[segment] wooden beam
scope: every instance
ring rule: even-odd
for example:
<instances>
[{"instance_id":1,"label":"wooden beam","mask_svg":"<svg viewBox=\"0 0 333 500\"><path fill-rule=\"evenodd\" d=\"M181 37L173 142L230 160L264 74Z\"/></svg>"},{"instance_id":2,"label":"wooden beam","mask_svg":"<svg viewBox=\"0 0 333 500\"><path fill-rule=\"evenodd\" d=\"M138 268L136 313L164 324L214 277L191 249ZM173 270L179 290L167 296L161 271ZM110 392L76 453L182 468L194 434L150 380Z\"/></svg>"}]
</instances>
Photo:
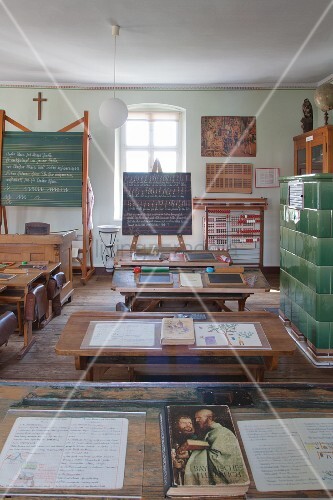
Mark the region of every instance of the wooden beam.
<instances>
[{"instance_id":1,"label":"wooden beam","mask_svg":"<svg viewBox=\"0 0 333 500\"><path fill-rule=\"evenodd\" d=\"M85 121L85 117L83 117L79 119L66 126L59 130L57 131L60 132L66 132L77 126ZM89 113L85 111L84 113Z\"/></svg>"},{"instance_id":2,"label":"wooden beam","mask_svg":"<svg viewBox=\"0 0 333 500\"><path fill-rule=\"evenodd\" d=\"M31 132L32 130L29 129L18 122L14 120L7 115L5 117L6 122L7 121L16 127L23 131L27 132Z\"/></svg>"}]
</instances>

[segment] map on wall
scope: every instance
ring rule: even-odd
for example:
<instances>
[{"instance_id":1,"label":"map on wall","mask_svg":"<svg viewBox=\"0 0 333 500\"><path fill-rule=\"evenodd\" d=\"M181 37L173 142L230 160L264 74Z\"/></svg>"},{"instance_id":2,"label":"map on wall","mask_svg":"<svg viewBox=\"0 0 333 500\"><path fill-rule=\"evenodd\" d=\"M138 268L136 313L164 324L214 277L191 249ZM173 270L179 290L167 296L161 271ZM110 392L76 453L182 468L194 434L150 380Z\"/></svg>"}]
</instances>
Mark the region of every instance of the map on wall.
<instances>
[{"instance_id":1,"label":"map on wall","mask_svg":"<svg viewBox=\"0 0 333 500\"><path fill-rule=\"evenodd\" d=\"M222 116L203 116L201 119L201 156L206 157L256 157L256 117Z\"/></svg>"}]
</instances>

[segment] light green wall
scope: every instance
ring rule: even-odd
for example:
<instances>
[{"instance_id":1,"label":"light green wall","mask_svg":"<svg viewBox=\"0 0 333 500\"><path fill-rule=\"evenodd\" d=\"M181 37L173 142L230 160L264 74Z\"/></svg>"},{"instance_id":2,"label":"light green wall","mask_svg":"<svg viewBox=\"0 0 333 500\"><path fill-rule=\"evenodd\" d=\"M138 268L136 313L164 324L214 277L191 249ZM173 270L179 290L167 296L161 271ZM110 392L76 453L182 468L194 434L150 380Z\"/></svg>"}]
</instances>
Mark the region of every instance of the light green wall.
<instances>
[{"instance_id":1,"label":"light green wall","mask_svg":"<svg viewBox=\"0 0 333 500\"><path fill-rule=\"evenodd\" d=\"M234 162L251 162L254 168L276 167L280 168L280 176L293 175L293 142L292 137L301 133L302 103L306 97L313 103L313 90L279 90L274 92L266 90L232 90L136 91L117 91L117 96L124 100L127 104L156 103L175 105L186 109L186 149L187 169L192 175L192 197L204 195L206 162L221 162L224 158L202 158L200 153L201 115L229 116L257 116L257 156L253 158L233 158ZM99 90L69 90L14 88L0 88L0 109L4 109L9 116L34 131L55 131L83 116L84 109L89 111L91 136L89 166L90 177L95 197L95 203L93 215L94 225L94 251L95 265L101 266L101 247L97 229L98 224L114 224L113 211L113 199L114 135L99 122L98 110L101 103L110 96L111 92ZM9 229L10 233L23 232L25 221L41 221L50 222L52 231L57 231L81 227L81 213L79 209L50 209L15 207L8 207ZM264 266L279 266L279 188L256 189L253 182L252 197L268 197L269 207L265 214L264 253ZM194 215L193 226L193 235L185 237L185 242L193 248L202 244L201 212ZM43 98L49 99L43 104L42 121L37 121L37 105L32 99L37 96L37 90L42 90ZM129 243L132 238L118 236L118 245L123 246ZM139 242L156 244L156 237L142 237ZM314 125L321 124L321 119L314 105ZM162 243L176 243L174 239L167 239ZM13 129L7 125L6 130ZM236 195L224 195L232 197Z\"/></svg>"}]
</instances>

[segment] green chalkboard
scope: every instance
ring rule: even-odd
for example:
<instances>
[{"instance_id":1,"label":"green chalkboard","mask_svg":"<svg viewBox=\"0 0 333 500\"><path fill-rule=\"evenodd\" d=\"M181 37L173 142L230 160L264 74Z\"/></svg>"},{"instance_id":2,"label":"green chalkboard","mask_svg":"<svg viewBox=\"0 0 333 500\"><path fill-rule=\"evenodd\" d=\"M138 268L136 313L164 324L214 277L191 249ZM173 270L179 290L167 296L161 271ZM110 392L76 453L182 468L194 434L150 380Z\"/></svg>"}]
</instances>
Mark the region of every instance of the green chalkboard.
<instances>
[{"instance_id":1,"label":"green chalkboard","mask_svg":"<svg viewBox=\"0 0 333 500\"><path fill-rule=\"evenodd\" d=\"M3 150L1 184L1 205L9 206L82 207L82 165L83 133L71 132L5 132L3 136Z\"/></svg>"}]
</instances>

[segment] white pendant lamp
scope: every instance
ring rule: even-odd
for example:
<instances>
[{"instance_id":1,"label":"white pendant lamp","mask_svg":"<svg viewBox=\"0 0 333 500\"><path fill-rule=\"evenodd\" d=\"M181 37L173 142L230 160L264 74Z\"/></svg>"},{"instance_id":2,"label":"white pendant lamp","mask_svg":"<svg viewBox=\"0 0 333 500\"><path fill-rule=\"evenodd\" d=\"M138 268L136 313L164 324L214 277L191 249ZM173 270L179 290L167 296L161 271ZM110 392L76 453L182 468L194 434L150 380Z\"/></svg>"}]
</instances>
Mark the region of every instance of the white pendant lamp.
<instances>
[{"instance_id":1,"label":"white pendant lamp","mask_svg":"<svg viewBox=\"0 0 333 500\"><path fill-rule=\"evenodd\" d=\"M119 36L119 26L113 24L112 29L112 35L114 38L114 72L113 93L113 97L103 102L99 110L99 116L102 123L109 128L114 129L121 127L126 121L128 116L128 109L125 103L120 99L115 97L115 88L116 84L115 80L116 70L116 37Z\"/></svg>"}]
</instances>

